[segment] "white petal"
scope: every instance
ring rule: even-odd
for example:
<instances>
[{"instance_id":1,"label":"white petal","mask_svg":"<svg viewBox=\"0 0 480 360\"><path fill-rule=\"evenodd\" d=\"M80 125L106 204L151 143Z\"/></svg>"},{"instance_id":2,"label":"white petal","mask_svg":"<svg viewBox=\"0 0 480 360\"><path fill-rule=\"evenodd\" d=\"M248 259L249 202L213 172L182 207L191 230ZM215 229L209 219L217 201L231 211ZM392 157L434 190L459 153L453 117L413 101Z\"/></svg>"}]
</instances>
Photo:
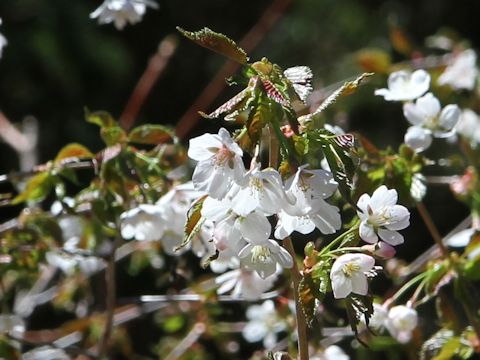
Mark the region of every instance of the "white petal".
<instances>
[{"instance_id":1,"label":"white petal","mask_svg":"<svg viewBox=\"0 0 480 360\"><path fill-rule=\"evenodd\" d=\"M362 221L360 225L359 234L362 239L366 242L373 244L377 242L378 242L378 237L374 230L374 229L371 225L364 221Z\"/></svg>"},{"instance_id":2,"label":"white petal","mask_svg":"<svg viewBox=\"0 0 480 360\"><path fill-rule=\"evenodd\" d=\"M237 220L239 229L243 237L247 240L252 243L259 244L266 242L271 234L271 227L270 223L267 218L263 215L256 212L252 212L244 218Z\"/></svg>"},{"instance_id":3,"label":"white petal","mask_svg":"<svg viewBox=\"0 0 480 360\"><path fill-rule=\"evenodd\" d=\"M403 107L403 113L406 119L413 125L422 125L425 119L424 115L418 108L415 104L408 102L410 103L405 103Z\"/></svg>"},{"instance_id":4,"label":"white petal","mask_svg":"<svg viewBox=\"0 0 480 360\"><path fill-rule=\"evenodd\" d=\"M379 237L384 241L389 244L393 246L399 245L403 243L404 239L402 235L396 231L394 231L383 229L379 229L378 232Z\"/></svg>"},{"instance_id":5,"label":"white petal","mask_svg":"<svg viewBox=\"0 0 480 360\"><path fill-rule=\"evenodd\" d=\"M441 109L441 105L438 99L431 93L427 93L427 94L423 96L416 100L416 108L422 113L425 118L433 118L437 117Z\"/></svg>"},{"instance_id":6,"label":"white petal","mask_svg":"<svg viewBox=\"0 0 480 360\"><path fill-rule=\"evenodd\" d=\"M342 274L339 274L331 278L331 281L333 293L335 298L338 299L346 298L352 291L352 284L351 280L346 277Z\"/></svg>"},{"instance_id":7,"label":"white petal","mask_svg":"<svg viewBox=\"0 0 480 360\"><path fill-rule=\"evenodd\" d=\"M367 279L365 275L361 273L354 273L351 278L352 288L352 292L356 294L362 295L366 295L368 292L368 283Z\"/></svg>"},{"instance_id":8,"label":"white petal","mask_svg":"<svg viewBox=\"0 0 480 360\"><path fill-rule=\"evenodd\" d=\"M463 247L467 246L470 242L471 238L475 232L473 228L468 228L457 233L447 239L446 238L445 244L452 247Z\"/></svg>"},{"instance_id":9,"label":"white petal","mask_svg":"<svg viewBox=\"0 0 480 360\"><path fill-rule=\"evenodd\" d=\"M391 206L396 204L398 199L398 195L395 189L388 189L384 184L374 191L370 203L371 208L375 211L387 206Z\"/></svg>"},{"instance_id":10,"label":"white petal","mask_svg":"<svg viewBox=\"0 0 480 360\"><path fill-rule=\"evenodd\" d=\"M223 145L218 135L209 134L207 133L195 138L189 140L189 145L188 156L194 160L200 161L209 159L216 154L216 151Z\"/></svg>"},{"instance_id":11,"label":"white petal","mask_svg":"<svg viewBox=\"0 0 480 360\"><path fill-rule=\"evenodd\" d=\"M450 104L445 107L442 111L439 120L439 126L445 131L449 131L453 129L457 123L460 118L461 112L458 106L456 105Z\"/></svg>"},{"instance_id":12,"label":"white petal","mask_svg":"<svg viewBox=\"0 0 480 360\"><path fill-rule=\"evenodd\" d=\"M420 152L426 149L431 145L432 141L432 137L430 131L416 126L413 126L408 129L404 139L405 143L410 147L416 151Z\"/></svg>"}]
</instances>

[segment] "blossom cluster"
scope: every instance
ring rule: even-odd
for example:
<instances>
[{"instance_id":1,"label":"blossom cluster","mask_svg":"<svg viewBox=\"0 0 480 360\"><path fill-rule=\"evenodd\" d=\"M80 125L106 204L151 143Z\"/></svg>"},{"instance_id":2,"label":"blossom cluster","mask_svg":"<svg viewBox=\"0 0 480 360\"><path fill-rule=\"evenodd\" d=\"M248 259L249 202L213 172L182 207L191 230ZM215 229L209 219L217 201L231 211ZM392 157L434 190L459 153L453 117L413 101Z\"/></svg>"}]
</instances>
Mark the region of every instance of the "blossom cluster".
<instances>
[{"instance_id":1,"label":"blossom cluster","mask_svg":"<svg viewBox=\"0 0 480 360\"><path fill-rule=\"evenodd\" d=\"M422 152L430 147L434 138L453 138L456 132L462 135L474 143L478 143L478 116L471 109L466 109L462 112L457 104L449 104L442 108L441 103L435 95L428 91L431 84L431 76L424 70L420 69L412 73L402 70L391 73L388 79L388 88L376 90L375 94L382 96L388 101L403 101L403 114L410 124L404 139L406 144L417 152ZM476 66L476 55L473 50L468 49L451 57L450 62L443 73L437 78L437 84L443 86L449 86L456 90L470 90L474 88L478 70Z\"/></svg>"},{"instance_id":2,"label":"blossom cluster","mask_svg":"<svg viewBox=\"0 0 480 360\"><path fill-rule=\"evenodd\" d=\"M195 189L206 193L208 197L204 200L201 213L204 218L213 224L213 242L219 254L217 261L238 261L243 269L254 271L263 279L274 276L279 268L290 268L293 264L293 257L276 241L284 239L296 231L307 235L317 228L324 234L332 234L341 228L341 220L338 208L326 201L336 190L338 185L330 172L320 169L308 169L306 165L299 167L295 175L284 182L277 170L272 168L262 169L259 163L254 161L249 171L244 167L243 152L226 129L221 128L217 134L206 134L190 140L188 155L198 162L192 178ZM271 227L276 220L276 226Z\"/></svg>"}]
</instances>

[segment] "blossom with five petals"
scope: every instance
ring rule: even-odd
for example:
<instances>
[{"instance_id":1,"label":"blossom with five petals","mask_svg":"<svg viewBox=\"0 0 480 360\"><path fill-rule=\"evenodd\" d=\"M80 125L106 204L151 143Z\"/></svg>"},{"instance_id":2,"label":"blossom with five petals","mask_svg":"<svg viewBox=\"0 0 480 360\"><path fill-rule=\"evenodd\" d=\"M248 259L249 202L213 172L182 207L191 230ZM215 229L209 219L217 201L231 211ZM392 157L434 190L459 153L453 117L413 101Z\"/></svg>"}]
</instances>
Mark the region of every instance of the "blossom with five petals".
<instances>
[{"instance_id":1,"label":"blossom with five petals","mask_svg":"<svg viewBox=\"0 0 480 360\"><path fill-rule=\"evenodd\" d=\"M263 344L266 349L271 349L276 345L277 339L277 333L286 330L287 326L286 322L276 313L273 301L268 300L260 305L251 305L247 310L246 315L249 320L242 332L243 337L249 342L257 342L263 340Z\"/></svg>"},{"instance_id":2,"label":"blossom with five petals","mask_svg":"<svg viewBox=\"0 0 480 360\"><path fill-rule=\"evenodd\" d=\"M399 245L404 242L403 236L397 231L406 228L409 224L410 212L403 206L397 205L398 195L395 189L389 189L383 185L376 189L371 198L368 194L363 194L359 199L357 205L360 210L357 213L361 221L360 226L360 237L367 242L373 244L378 242L378 238L393 246Z\"/></svg>"},{"instance_id":3,"label":"blossom with five petals","mask_svg":"<svg viewBox=\"0 0 480 360\"><path fill-rule=\"evenodd\" d=\"M406 343L410 341L412 334L413 330L417 327L418 321L418 315L416 310L410 307L403 305L400 305L393 307L389 310L385 325L390 334L400 343Z\"/></svg>"},{"instance_id":4,"label":"blossom with five petals","mask_svg":"<svg viewBox=\"0 0 480 360\"><path fill-rule=\"evenodd\" d=\"M409 128L405 136L405 143L417 151L422 151L429 147L432 141L432 136L439 138L449 137L453 134L454 128L460 118L461 113L458 106L451 104L446 106L442 109L439 101L431 92L417 99L415 103L405 103L403 109L404 115L413 126Z\"/></svg>"},{"instance_id":5,"label":"blossom with five petals","mask_svg":"<svg viewBox=\"0 0 480 360\"><path fill-rule=\"evenodd\" d=\"M325 199L329 197L336 191L338 184L334 181L333 176L329 171L321 170L309 170L302 166L297 171L294 177L290 178L286 183L287 189L286 194L294 204L294 206L287 202L285 206L278 215L278 220L275 232L275 237L279 239L283 239L288 236L295 230L303 234L307 234L318 228L322 233L327 234L333 233L341 227L341 220L338 208L327 203Z\"/></svg>"},{"instance_id":6,"label":"blossom with five petals","mask_svg":"<svg viewBox=\"0 0 480 360\"><path fill-rule=\"evenodd\" d=\"M190 140L189 144L188 156L198 162L193 174L192 178L195 189L205 192L212 197L218 199L225 197L233 182L241 183L243 179L245 171L244 165L242 159L243 152L230 136L229 132L222 127L217 134L205 134Z\"/></svg>"},{"instance_id":7,"label":"blossom with five petals","mask_svg":"<svg viewBox=\"0 0 480 360\"><path fill-rule=\"evenodd\" d=\"M274 240L268 240L262 243L249 243L240 251L238 255L241 260L241 265L250 270L255 271L264 279L275 273L277 268L277 264L285 268L291 268L293 265L293 259L289 252L282 247Z\"/></svg>"},{"instance_id":8,"label":"blossom with five petals","mask_svg":"<svg viewBox=\"0 0 480 360\"><path fill-rule=\"evenodd\" d=\"M373 269L375 262L375 258L364 254L355 253L351 254L344 254L337 258L332 267L330 276L334 297L338 299L345 298L351 293L354 293L360 295L366 295L368 291L367 273Z\"/></svg>"},{"instance_id":9,"label":"blossom with five petals","mask_svg":"<svg viewBox=\"0 0 480 360\"><path fill-rule=\"evenodd\" d=\"M388 79L388 88L378 89L375 91L375 95L383 96L386 101L411 101L421 96L429 89L430 83L430 75L425 71L420 69L412 73L403 70L391 73Z\"/></svg>"}]
</instances>

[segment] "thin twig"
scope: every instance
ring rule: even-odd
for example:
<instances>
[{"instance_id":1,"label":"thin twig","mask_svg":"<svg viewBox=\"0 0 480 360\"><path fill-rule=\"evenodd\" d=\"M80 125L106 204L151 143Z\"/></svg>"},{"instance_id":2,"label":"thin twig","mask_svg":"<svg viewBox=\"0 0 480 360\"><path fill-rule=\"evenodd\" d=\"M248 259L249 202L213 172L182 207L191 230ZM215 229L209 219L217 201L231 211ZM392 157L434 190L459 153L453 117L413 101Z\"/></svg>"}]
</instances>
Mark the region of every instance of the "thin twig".
<instances>
[{"instance_id":1,"label":"thin twig","mask_svg":"<svg viewBox=\"0 0 480 360\"><path fill-rule=\"evenodd\" d=\"M175 360L181 357L200 337L206 330L206 325L199 322L194 325L191 330L187 335L165 358L165 360Z\"/></svg>"},{"instance_id":2,"label":"thin twig","mask_svg":"<svg viewBox=\"0 0 480 360\"><path fill-rule=\"evenodd\" d=\"M428 211L421 201L417 203L417 208L434 241L439 248L442 254L445 258L449 258L449 252L447 248L442 241L442 237L439 232Z\"/></svg>"},{"instance_id":3,"label":"thin twig","mask_svg":"<svg viewBox=\"0 0 480 360\"><path fill-rule=\"evenodd\" d=\"M159 44L157 52L150 58L149 62L132 93L120 118L120 123L123 128L127 130L131 128L133 125L141 108L145 102L152 89L168 64L177 47L177 37L173 35L168 35Z\"/></svg>"},{"instance_id":4,"label":"thin twig","mask_svg":"<svg viewBox=\"0 0 480 360\"><path fill-rule=\"evenodd\" d=\"M176 126L176 133L179 138L184 138L195 126L200 118L197 111L207 109L219 95L226 85L225 79L239 69L241 65L235 62L228 60L196 99L190 107L179 120ZM243 38L238 44L248 53L252 51L280 18L287 7L291 2L291 0L275 0L265 11L257 22Z\"/></svg>"}]
</instances>

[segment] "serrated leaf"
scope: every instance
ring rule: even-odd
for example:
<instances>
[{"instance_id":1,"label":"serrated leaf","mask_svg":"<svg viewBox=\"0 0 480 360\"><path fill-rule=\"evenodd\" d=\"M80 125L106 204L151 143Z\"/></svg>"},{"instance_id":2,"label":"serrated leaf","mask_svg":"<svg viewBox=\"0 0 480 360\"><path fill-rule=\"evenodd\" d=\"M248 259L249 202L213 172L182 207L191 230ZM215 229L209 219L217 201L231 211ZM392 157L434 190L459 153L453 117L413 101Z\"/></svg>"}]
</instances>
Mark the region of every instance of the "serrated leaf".
<instances>
[{"instance_id":1,"label":"serrated leaf","mask_svg":"<svg viewBox=\"0 0 480 360\"><path fill-rule=\"evenodd\" d=\"M223 34L215 32L208 28L205 28L199 31L193 32L187 31L177 26L177 30L186 37L199 45L225 56L239 63L244 64L248 63L248 58L244 50L237 45L234 41Z\"/></svg>"},{"instance_id":2,"label":"serrated leaf","mask_svg":"<svg viewBox=\"0 0 480 360\"><path fill-rule=\"evenodd\" d=\"M373 301L372 297L368 296L355 295L351 294L346 300L346 307L347 313L352 331L357 335L357 341L358 339L358 331L357 326L363 317L368 327L368 323L373 313Z\"/></svg>"},{"instance_id":3,"label":"serrated leaf","mask_svg":"<svg viewBox=\"0 0 480 360\"><path fill-rule=\"evenodd\" d=\"M54 161L56 163L60 162L62 160L69 158L92 158L95 156L94 155L89 149L82 145L77 143L71 143L62 148L58 154L57 155Z\"/></svg>"},{"instance_id":4,"label":"serrated leaf","mask_svg":"<svg viewBox=\"0 0 480 360\"><path fill-rule=\"evenodd\" d=\"M313 288L316 287L310 274L305 274L299 283L298 290L298 294L300 303L308 326L311 327L312 323L314 319L316 310L319 304L319 303L314 294Z\"/></svg>"},{"instance_id":5,"label":"serrated leaf","mask_svg":"<svg viewBox=\"0 0 480 360\"><path fill-rule=\"evenodd\" d=\"M156 145L166 143L170 143L174 142L175 137L172 131L168 128L161 125L145 124L147 125L142 125L135 128L129 133L127 141L133 143L151 145Z\"/></svg>"},{"instance_id":6,"label":"serrated leaf","mask_svg":"<svg viewBox=\"0 0 480 360\"><path fill-rule=\"evenodd\" d=\"M176 249L180 249L187 245L198 232L203 224L205 220L201 214L201 210L204 202L208 195L204 195L195 201L192 205L188 211L187 216L187 221L185 225L184 232L184 238L181 244Z\"/></svg>"},{"instance_id":7,"label":"serrated leaf","mask_svg":"<svg viewBox=\"0 0 480 360\"><path fill-rule=\"evenodd\" d=\"M102 128L106 128L110 127L117 126L117 122L114 119L108 112L103 111L89 112L87 109L85 112L85 117L87 122L98 125Z\"/></svg>"},{"instance_id":8,"label":"serrated leaf","mask_svg":"<svg viewBox=\"0 0 480 360\"><path fill-rule=\"evenodd\" d=\"M308 115L302 117L302 122L307 122L311 121L313 117L318 115L321 113L331 105L337 101L340 97L349 95L355 92L363 81L373 75L373 73L363 73L354 80L346 82L323 101L321 105L312 113Z\"/></svg>"},{"instance_id":9,"label":"serrated leaf","mask_svg":"<svg viewBox=\"0 0 480 360\"><path fill-rule=\"evenodd\" d=\"M13 199L11 203L15 205L25 201L30 201L37 202L41 201L47 197L50 192L54 189L55 181L55 177L48 172L42 172L30 178L24 190L18 195Z\"/></svg>"},{"instance_id":10,"label":"serrated leaf","mask_svg":"<svg viewBox=\"0 0 480 360\"><path fill-rule=\"evenodd\" d=\"M285 97L277 87L270 80L261 78L262 83L268 98L269 98L281 105L285 107L290 107L290 101L287 99Z\"/></svg>"},{"instance_id":11,"label":"serrated leaf","mask_svg":"<svg viewBox=\"0 0 480 360\"><path fill-rule=\"evenodd\" d=\"M352 158L353 141L351 135L340 139L339 136L331 135L326 131L320 130L312 134L313 138L309 140L314 140L319 142L335 179L338 183L340 192L348 202L352 203L351 194L352 184L352 180L355 173L355 165Z\"/></svg>"}]
</instances>

